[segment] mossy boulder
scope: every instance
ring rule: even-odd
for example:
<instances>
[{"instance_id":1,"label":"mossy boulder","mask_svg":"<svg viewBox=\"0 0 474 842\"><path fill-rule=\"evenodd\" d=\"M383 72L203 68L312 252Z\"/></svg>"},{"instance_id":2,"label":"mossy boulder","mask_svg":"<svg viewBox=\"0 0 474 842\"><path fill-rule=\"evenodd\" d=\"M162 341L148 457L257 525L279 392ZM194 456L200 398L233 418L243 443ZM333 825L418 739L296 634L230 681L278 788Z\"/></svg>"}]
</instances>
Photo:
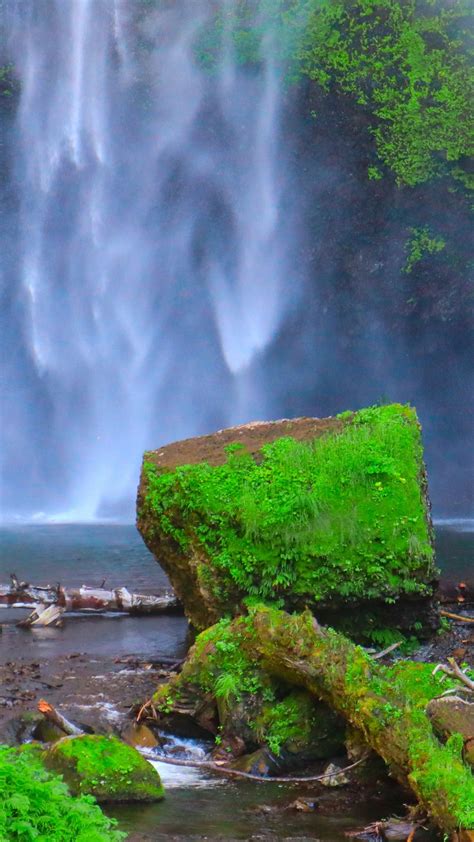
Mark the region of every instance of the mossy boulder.
<instances>
[{"instance_id":1,"label":"mossy boulder","mask_svg":"<svg viewBox=\"0 0 474 842\"><path fill-rule=\"evenodd\" d=\"M271 602L292 611L308 606L316 613L332 610L335 622L353 609L382 608L384 625L397 625L401 602L417 605L412 614L420 619L433 594L437 572L434 563L431 526L420 428L414 408L396 404L371 408L326 419L305 418L253 424L227 429L211 435L179 442L145 454L138 496L138 527L146 543L168 575L190 621L200 631L223 617L241 614L243 602Z\"/></svg>"},{"instance_id":2,"label":"mossy boulder","mask_svg":"<svg viewBox=\"0 0 474 842\"><path fill-rule=\"evenodd\" d=\"M167 685L158 689L153 698L156 708L165 713L175 707L186 706L190 694L196 707L196 696L224 698L229 706L242 699L246 693L258 694L276 710L281 701L295 693L295 688L303 688L318 702L322 701L343 719L384 762L393 778L411 791L439 829L448 834L461 830L474 833L474 776L465 762L464 741L461 733L454 734L444 743L438 738L426 709L429 702L447 689L455 689L456 681L449 678L444 681L432 664L412 661L398 661L387 667L339 632L319 625L310 611L294 615L266 606L253 606L249 613L232 621L224 620L199 635L179 675L174 676ZM277 734L288 724L280 715Z\"/></svg>"},{"instance_id":3,"label":"mossy boulder","mask_svg":"<svg viewBox=\"0 0 474 842\"><path fill-rule=\"evenodd\" d=\"M313 760L330 758L343 750L346 730L344 720L305 690L293 688L268 674L254 654L255 632L251 617L242 617L231 623L224 619L215 626L200 634L190 652L181 672L159 687L153 697L153 702L163 725L180 730L180 720L191 718L203 729L216 736L215 758L229 761L245 753L237 768L246 770L263 758L280 769L291 769Z\"/></svg>"},{"instance_id":4,"label":"mossy boulder","mask_svg":"<svg viewBox=\"0 0 474 842\"><path fill-rule=\"evenodd\" d=\"M0 838L2 842L35 839L51 842L64 842L69 839L78 842L121 842L127 835L118 830L116 821L105 816L99 807L90 796L84 795L73 797L60 777L45 769L42 760L43 755L41 747L29 745L16 749L0 746L0 788L2 800L0 810Z\"/></svg>"},{"instance_id":5,"label":"mossy boulder","mask_svg":"<svg viewBox=\"0 0 474 842\"><path fill-rule=\"evenodd\" d=\"M47 768L62 775L73 795L92 794L99 802L156 801L163 798L164 790L158 773L137 750L114 737L107 737L96 735L67 737L59 741L41 756Z\"/></svg>"}]
</instances>

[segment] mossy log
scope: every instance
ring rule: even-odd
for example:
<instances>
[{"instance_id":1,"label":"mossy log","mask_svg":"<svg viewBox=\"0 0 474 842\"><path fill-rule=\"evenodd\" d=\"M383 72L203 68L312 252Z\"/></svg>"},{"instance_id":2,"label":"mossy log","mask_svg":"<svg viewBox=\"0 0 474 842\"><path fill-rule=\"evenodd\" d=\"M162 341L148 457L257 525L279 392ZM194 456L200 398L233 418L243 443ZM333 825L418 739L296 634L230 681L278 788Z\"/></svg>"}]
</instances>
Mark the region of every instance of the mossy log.
<instances>
[{"instance_id":1,"label":"mossy log","mask_svg":"<svg viewBox=\"0 0 474 842\"><path fill-rule=\"evenodd\" d=\"M201 631L225 616L239 616L245 599L276 600L288 611L302 611L307 605L334 627L351 616L359 630L379 617L378 625L409 629L416 623L432 621L430 611L436 576L420 428L414 408L392 404L325 419L306 418L249 424L176 443L145 453L137 501L138 527L147 545L167 573L191 623Z\"/></svg>"},{"instance_id":2,"label":"mossy log","mask_svg":"<svg viewBox=\"0 0 474 842\"><path fill-rule=\"evenodd\" d=\"M437 738L425 710L427 700L445 687L437 687L438 676L432 676L432 666L408 662L406 669L399 665L389 668L377 663L361 648L338 632L320 627L309 611L296 616L271 608L257 608L249 616L237 619L231 624L223 622L199 636L181 675L157 691L153 701L160 709L171 710L174 699L182 699L190 689L201 685L203 695L219 688L219 670L242 670L245 662L256 665L273 680L304 688L326 703L360 733L367 744L385 761L392 776L411 790L436 825L445 833L474 831L474 777L462 759L462 739L452 738L444 745ZM234 634L238 641L239 662L235 658L228 644Z\"/></svg>"}]
</instances>

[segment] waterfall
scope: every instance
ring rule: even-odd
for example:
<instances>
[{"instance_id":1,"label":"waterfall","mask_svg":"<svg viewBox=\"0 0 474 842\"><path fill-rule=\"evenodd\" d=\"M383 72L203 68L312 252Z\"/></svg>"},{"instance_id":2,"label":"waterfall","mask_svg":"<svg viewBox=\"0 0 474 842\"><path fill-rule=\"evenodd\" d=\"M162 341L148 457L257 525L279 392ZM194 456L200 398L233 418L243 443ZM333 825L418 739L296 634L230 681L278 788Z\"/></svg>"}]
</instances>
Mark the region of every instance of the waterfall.
<instances>
[{"instance_id":1,"label":"waterfall","mask_svg":"<svg viewBox=\"0 0 474 842\"><path fill-rule=\"evenodd\" d=\"M282 290L289 271L292 216L289 156L285 141L283 92L270 32L261 31L258 61L246 67L239 60L231 30L235 0L178 0L171 2L132 0L3 0L0 8L8 61L13 62L21 90L8 141L14 230L1 228L2 284L5 312L3 334L5 366L1 432L2 469L1 514L88 519L112 513L131 516L142 451L172 440L276 413L265 378L264 359L288 310ZM213 67L200 56L199 41L212 24L216 8L222 21Z\"/></svg>"}]
</instances>

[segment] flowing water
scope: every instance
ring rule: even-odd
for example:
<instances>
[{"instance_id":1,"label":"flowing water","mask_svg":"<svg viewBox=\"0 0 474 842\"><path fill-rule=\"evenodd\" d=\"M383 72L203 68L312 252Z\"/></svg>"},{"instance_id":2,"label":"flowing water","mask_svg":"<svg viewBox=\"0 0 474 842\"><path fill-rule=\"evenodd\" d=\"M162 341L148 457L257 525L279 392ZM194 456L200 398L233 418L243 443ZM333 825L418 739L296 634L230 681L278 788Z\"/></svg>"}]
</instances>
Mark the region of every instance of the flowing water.
<instances>
[{"instance_id":1,"label":"flowing water","mask_svg":"<svg viewBox=\"0 0 474 842\"><path fill-rule=\"evenodd\" d=\"M295 400L275 400L276 385L264 370L262 359L300 295L298 191L289 147L291 104L284 93L269 31L258 30L257 61L246 67L238 62L230 32L236 0L37 0L0 0L0 63L13 62L20 87L18 107L2 118L1 168L6 174L0 221L3 367L0 436L0 519L21 522L0 530L0 581L11 572L40 583L129 585L136 589L160 590L168 584L132 527L109 524L71 525L70 521L131 514L141 455L145 448L238 422L281 415ZM163 771L170 794L163 804L116 809L123 826L150 839L247 838L343 840L343 831L390 812L391 805L379 802L330 817L261 811L262 803L282 808L299 793L286 786L225 782L182 770ZM182 617L70 619L63 628L25 633L15 628L13 611L1 613L0 660L48 658L80 652L99 655L182 656L186 646L186 623ZM446 524L438 528L439 560L449 576L467 579L472 568L473 533ZM282 378L290 391L299 361L285 355ZM209 47L208 24L217 5L222 26ZM313 345L302 335L299 355L306 360L304 345Z\"/></svg>"},{"instance_id":2,"label":"flowing water","mask_svg":"<svg viewBox=\"0 0 474 842\"><path fill-rule=\"evenodd\" d=\"M272 414L267 395L253 366L275 335L290 297L283 295L283 279L288 279L294 209L285 145L281 135L281 88L268 34L261 37L258 65L246 70L237 63L229 33L234 0L221 0L222 30L214 51L215 67L206 68L200 45L215 6L207 0L144 3L140 0L5 0L0 5L4 59L13 61L22 92L10 132L9 165L14 174L8 230L3 222L5 310L3 333L6 366L1 429L2 479L0 510L4 519L23 516L85 521L107 512L131 514L142 450L202 431ZM291 300L297 299L297 286L293 277Z\"/></svg>"}]
</instances>

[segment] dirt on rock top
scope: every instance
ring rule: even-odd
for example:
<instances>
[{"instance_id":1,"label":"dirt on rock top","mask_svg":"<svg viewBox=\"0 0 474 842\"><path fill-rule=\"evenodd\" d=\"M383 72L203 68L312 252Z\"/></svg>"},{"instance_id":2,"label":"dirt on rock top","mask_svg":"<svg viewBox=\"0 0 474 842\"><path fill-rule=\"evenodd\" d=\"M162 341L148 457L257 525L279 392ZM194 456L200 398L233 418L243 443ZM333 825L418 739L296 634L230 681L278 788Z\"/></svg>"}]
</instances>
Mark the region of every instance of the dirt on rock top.
<instances>
[{"instance_id":1,"label":"dirt on rock top","mask_svg":"<svg viewBox=\"0 0 474 842\"><path fill-rule=\"evenodd\" d=\"M225 446L236 443L241 444L254 456L264 444L270 443L281 437L290 436L299 441L309 441L319 437L328 432L333 432L343 428L343 421L333 416L325 419L302 417L293 419L283 419L276 421L257 421L221 430L211 434L178 441L146 453L145 458L160 467L172 470L180 465L207 462L211 465L220 465L226 461Z\"/></svg>"}]
</instances>

